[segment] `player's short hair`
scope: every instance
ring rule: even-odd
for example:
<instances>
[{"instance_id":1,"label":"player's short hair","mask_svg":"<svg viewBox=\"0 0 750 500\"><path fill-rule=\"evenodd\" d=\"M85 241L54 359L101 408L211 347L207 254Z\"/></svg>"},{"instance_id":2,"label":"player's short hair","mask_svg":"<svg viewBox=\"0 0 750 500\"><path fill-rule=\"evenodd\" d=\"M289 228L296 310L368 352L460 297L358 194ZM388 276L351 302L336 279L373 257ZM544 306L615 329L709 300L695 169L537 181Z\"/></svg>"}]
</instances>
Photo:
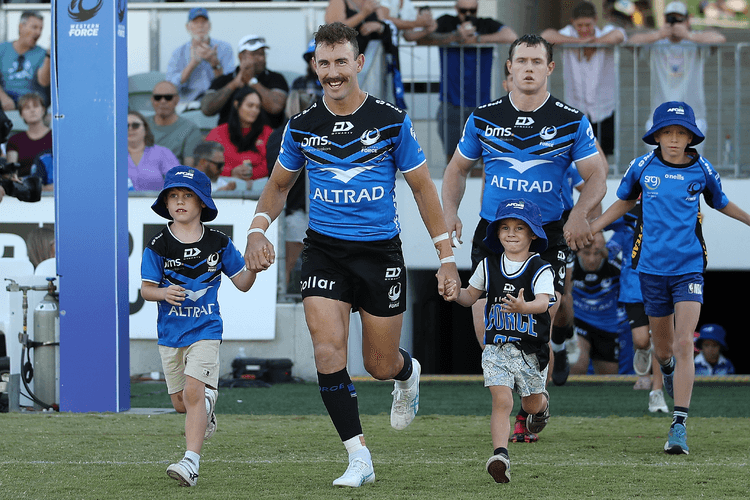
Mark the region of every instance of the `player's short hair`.
<instances>
[{"instance_id":1,"label":"player's short hair","mask_svg":"<svg viewBox=\"0 0 750 500\"><path fill-rule=\"evenodd\" d=\"M580 18L597 18L596 9L592 2L586 1L582 1L573 8L572 15L572 19L576 20Z\"/></svg>"},{"instance_id":2,"label":"player's short hair","mask_svg":"<svg viewBox=\"0 0 750 500\"><path fill-rule=\"evenodd\" d=\"M46 108L44 97L39 93L34 91L25 94L19 98L17 104L17 110L22 111L25 105L30 102L34 102L41 106L42 108Z\"/></svg>"},{"instance_id":3,"label":"player's short hair","mask_svg":"<svg viewBox=\"0 0 750 500\"><path fill-rule=\"evenodd\" d=\"M340 22L334 22L329 24L320 25L314 36L316 47L322 45L327 45L332 46L337 44L350 43L353 49L355 59L360 54L359 47L357 40L358 32L351 28Z\"/></svg>"},{"instance_id":4,"label":"player's short hair","mask_svg":"<svg viewBox=\"0 0 750 500\"><path fill-rule=\"evenodd\" d=\"M533 47L541 45L546 49L547 57L547 65L553 61L553 44L550 44L547 40L540 36L535 34L525 34L514 41L510 46L508 60L512 61L514 52L518 45L523 44Z\"/></svg>"}]
</instances>

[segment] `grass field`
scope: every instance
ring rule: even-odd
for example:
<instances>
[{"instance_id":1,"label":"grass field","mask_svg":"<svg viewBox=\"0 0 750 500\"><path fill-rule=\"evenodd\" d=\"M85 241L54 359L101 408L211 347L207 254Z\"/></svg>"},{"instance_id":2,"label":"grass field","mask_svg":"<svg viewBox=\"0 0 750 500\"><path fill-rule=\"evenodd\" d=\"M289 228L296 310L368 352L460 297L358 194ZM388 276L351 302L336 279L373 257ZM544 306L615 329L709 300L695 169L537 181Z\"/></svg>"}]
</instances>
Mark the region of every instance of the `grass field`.
<instances>
[{"instance_id":1,"label":"grass field","mask_svg":"<svg viewBox=\"0 0 750 500\"><path fill-rule=\"evenodd\" d=\"M550 388L552 419L536 444L510 444L511 484L496 485L483 467L492 450L489 431L489 393L478 380L453 382L427 381L422 384L420 414L408 429L398 432L389 428L390 383L356 382L364 428L375 466L377 483L353 490L332 488L331 481L344 471L347 458L313 384L280 384L270 388L222 389L217 405L219 425L216 435L203 446L199 484L191 489L181 488L165 474L166 465L181 458L184 450L183 415L0 413L0 499L170 499L174 498L223 499L382 499L405 498L444 499L493 497L570 499L577 498L747 498L750 487L750 384L700 384L696 387L688 425L690 456L670 456L661 452L671 417L650 415L646 410L648 391L632 391L632 382L578 383ZM141 383L132 385L132 408L170 407L163 384Z\"/></svg>"}]
</instances>

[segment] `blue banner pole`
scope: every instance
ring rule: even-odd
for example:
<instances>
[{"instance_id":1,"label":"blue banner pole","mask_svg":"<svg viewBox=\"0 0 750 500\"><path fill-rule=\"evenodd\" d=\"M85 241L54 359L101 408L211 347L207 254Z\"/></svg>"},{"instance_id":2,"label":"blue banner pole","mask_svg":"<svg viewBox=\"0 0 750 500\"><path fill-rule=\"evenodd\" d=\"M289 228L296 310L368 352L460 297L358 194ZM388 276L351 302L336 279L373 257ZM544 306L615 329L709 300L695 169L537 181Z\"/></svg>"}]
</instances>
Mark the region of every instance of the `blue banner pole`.
<instances>
[{"instance_id":1,"label":"blue banner pole","mask_svg":"<svg viewBox=\"0 0 750 500\"><path fill-rule=\"evenodd\" d=\"M129 361L129 332L127 196L127 89L126 0L52 0L52 111L57 263L60 287L60 410L74 412L124 411L130 408Z\"/></svg>"}]
</instances>

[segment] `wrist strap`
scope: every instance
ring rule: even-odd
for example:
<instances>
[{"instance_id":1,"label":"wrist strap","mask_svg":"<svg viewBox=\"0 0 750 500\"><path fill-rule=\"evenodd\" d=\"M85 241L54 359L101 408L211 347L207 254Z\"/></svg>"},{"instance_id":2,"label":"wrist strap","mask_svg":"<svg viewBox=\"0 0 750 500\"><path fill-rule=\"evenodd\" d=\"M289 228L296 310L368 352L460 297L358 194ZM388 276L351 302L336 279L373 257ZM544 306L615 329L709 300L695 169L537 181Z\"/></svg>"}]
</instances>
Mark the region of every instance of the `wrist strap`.
<instances>
[{"instance_id":1,"label":"wrist strap","mask_svg":"<svg viewBox=\"0 0 750 500\"><path fill-rule=\"evenodd\" d=\"M454 263L456 262L455 257L456 256L453 255L440 259L440 263L442 264L449 263Z\"/></svg>"},{"instance_id":2,"label":"wrist strap","mask_svg":"<svg viewBox=\"0 0 750 500\"><path fill-rule=\"evenodd\" d=\"M248 236L253 233L260 233L264 235L265 235L265 230L261 228L255 227L248 229L247 233L247 237Z\"/></svg>"},{"instance_id":3,"label":"wrist strap","mask_svg":"<svg viewBox=\"0 0 750 500\"><path fill-rule=\"evenodd\" d=\"M444 240L450 239L449 238L449 236L447 232L445 233L443 233L433 238L432 239L433 244L436 244Z\"/></svg>"},{"instance_id":4,"label":"wrist strap","mask_svg":"<svg viewBox=\"0 0 750 500\"><path fill-rule=\"evenodd\" d=\"M259 212L254 215L253 220L258 217L262 217L266 219L270 227L272 220L268 213L263 212Z\"/></svg>"}]
</instances>

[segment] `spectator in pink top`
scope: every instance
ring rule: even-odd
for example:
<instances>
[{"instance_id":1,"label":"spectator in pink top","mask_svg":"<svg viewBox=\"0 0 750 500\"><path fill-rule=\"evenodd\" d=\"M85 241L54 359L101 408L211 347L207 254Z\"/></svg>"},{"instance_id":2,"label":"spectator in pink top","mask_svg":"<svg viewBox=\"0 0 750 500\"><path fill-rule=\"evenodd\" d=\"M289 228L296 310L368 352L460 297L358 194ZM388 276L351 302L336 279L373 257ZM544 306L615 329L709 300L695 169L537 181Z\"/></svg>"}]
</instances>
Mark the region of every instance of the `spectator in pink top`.
<instances>
[{"instance_id":1,"label":"spectator in pink top","mask_svg":"<svg viewBox=\"0 0 750 500\"><path fill-rule=\"evenodd\" d=\"M136 191L159 191L163 188L165 174L172 168L180 164L173 153L168 148L160 146L154 144L154 137L144 117L136 111L130 111L128 115L128 168L129 186Z\"/></svg>"}]
</instances>

